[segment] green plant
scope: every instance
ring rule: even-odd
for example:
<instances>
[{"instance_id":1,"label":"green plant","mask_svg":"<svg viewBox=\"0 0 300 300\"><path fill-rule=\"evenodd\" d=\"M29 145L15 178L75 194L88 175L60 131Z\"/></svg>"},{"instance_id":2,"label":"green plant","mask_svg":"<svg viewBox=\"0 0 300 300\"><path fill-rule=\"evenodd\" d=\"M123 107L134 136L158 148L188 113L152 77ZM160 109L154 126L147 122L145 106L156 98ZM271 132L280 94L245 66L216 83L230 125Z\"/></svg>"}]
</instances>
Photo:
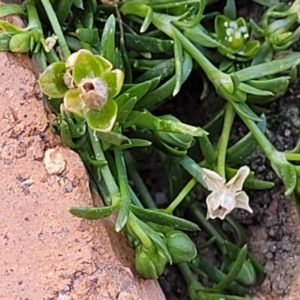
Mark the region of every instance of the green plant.
<instances>
[{"instance_id":1,"label":"green plant","mask_svg":"<svg viewBox=\"0 0 300 300\"><path fill-rule=\"evenodd\" d=\"M85 1L27 0L24 7L13 4L0 6L0 16L18 13L27 14L29 24L23 29L17 28L4 21L0 21L0 50L28 52L36 58L44 70L39 77L40 86L57 116L57 120L50 125L60 135L63 143L78 152L89 174L91 190L101 195L106 207L71 207L70 212L75 216L92 220L103 218L117 211L116 231L123 231L128 241L135 249L137 270L144 278L157 278L162 274L167 263L176 263L184 276L191 299L247 299L248 287L256 282L257 275L264 272L260 264L247 249L243 228L229 215L234 208L242 208L251 213L251 202L243 189L270 189L274 183L257 178L244 161L260 146L284 185L286 195L291 195L299 208L299 166L293 163L300 160L299 147L285 152L278 151L265 135L266 121L264 114L264 105L283 95L296 74L296 66L300 64L300 53L282 53L278 51L289 49L299 36L298 18L300 1L295 1L291 7L269 1L268 8L261 19L261 25L238 16L234 0L227 0L222 13L210 10L210 4L218 1L190 0L125 0L108 5L92 0ZM202 127L181 122L180 117L162 113L165 102L184 90L184 85L191 73L201 70L201 94L204 99L208 89L214 89L218 97L209 100L216 116L206 122L205 116L199 116L198 122ZM167 192L168 202L163 208L158 208L144 178L147 173L155 173ZM202 255L201 250L212 245L217 246L222 262L222 268L213 267ZM248 133L229 147L232 140L232 129L238 117L248 129ZM206 234L206 243L197 246L186 232L198 232L200 227ZM230 239L217 223L210 220L216 218L228 223L236 238ZM198 280L202 276L208 277L214 283L211 288L205 286ZM205 195L198 200L193 190L196 184ZM215 29L207 25L212 18ZM184 108L185 104L182 100L179 104ZM254 40L252 32L258 33ZM216 130L218 122L222 127ZM217 103L221 99L221 109Z\"/></svg>"}]
</instances>

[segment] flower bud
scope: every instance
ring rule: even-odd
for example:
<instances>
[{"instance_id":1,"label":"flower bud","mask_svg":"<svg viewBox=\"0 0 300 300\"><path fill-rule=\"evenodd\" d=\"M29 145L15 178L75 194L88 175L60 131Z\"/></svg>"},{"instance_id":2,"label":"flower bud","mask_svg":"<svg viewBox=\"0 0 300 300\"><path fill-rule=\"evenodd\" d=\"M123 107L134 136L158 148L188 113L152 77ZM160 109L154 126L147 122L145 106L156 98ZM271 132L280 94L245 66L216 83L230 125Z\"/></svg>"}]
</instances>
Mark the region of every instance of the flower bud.
<instances>
[{"instance_id":1,"label":"flower bud","mask_svg":"<svg viewBox=\"0 0 300 300\"><path fill-rule=\"evenodd\" d=\"M196 256L197 255L197 251L196 247L194 243L189 237L188 235L183 232L176 230L172 230L165 235L166 243L167 246L172 258L173 262L178 263L189 262L193 260Z\"/></svg>"},{"instance_id":2,"label":"flower bud","mask_svg":"<svg viewBox=\"0 0 300 300\"><path fill-rule=\"evenodd\" d=\"M86 106L91 109L100 109L104 106L108 99L108 87L106 82L102 79L98 77L94 78L86 78L82 79L78 85L79 90L81 99L85 102Z\"/></svg>"},{"instance_id":3,"label":"flower bud","mask_svg":"<svg viewBox=\"0 0 300 300\"><path fill-rule=\"evenodd\" d=\"M151 249L147 249L141 244L137 246L136 250L135 263L136 269L140 275L146 279L157 279L163 272L165 268L167 261L165 257L160 255L155 249L154 245Z\"/></svg>"}]
</instances>

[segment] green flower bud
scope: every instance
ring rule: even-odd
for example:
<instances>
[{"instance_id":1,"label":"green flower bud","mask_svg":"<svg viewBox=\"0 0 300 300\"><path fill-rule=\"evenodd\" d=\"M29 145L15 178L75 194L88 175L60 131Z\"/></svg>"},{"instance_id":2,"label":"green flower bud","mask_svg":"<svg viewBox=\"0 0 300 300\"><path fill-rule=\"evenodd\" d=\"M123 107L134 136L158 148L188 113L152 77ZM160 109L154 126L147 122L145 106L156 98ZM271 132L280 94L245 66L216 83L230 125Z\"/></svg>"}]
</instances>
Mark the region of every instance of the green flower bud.
<instances>
[{"instance_id":1,"label":"green flower bud","mask_svg":"<svg viewBox=\"0 0 300 300\"><path fill-rule=\"evenodd\" d=\"M249 260L245 260L240 271L235 279L236 280L241 283L248 286L255 284L257 277L255 270L252 264Z\"/></svg>"},{"instance_id":2,"label":"green flower bud","mask_svg":"<svg viewBox=\"0 0 300 300\"><path fill-rule=\"evenodd\" d=\"M152 247L149 249L146 248L141 244L137 246L136 250L135 263L136 269L140 275L146 279L157 279L163 272L167 263L167 259L163 256L162 256L157 252L155 247Z\"/></svg>"},{"instance_id":3,"label":"green flower bud","mask_svg":"<svg viewBox=\"0 0 300 300\"><path fill-rule=\"evenodd\" d=\"M193 260L196 256L197 255L197 251L196 247L194 243L189 237L188 235L183 232L176 230L172 230L165 235L166 243L167 246L172 258L173 262L178 263L189 262Z\"/></svg>"}]
</instances>

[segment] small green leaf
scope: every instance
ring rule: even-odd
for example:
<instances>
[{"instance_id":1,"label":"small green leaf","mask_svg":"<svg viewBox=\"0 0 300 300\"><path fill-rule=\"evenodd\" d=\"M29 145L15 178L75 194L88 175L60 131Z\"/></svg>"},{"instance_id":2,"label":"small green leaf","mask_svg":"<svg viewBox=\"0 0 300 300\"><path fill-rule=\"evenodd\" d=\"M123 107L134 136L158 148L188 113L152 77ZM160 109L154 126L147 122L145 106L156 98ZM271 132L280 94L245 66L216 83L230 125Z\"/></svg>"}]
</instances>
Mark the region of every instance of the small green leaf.
<instances>
[{"instance_id":1,"label":"small green leaf","mask_svg":"<svg viewBox=\"0 0 300 300\"><path fill-rule=\"evenodd\" d=\"M101 219L110 215L115 209L115 207L113 206L106 206L104 207L72 207L69 209L70 213L74 215L75 216L90 220L92 220Z\"/></svg>"},{"instance_id":2,"label":"small green leaf","mask_svg":"<svg viewBox=\"0 0 300 300\"><path fill-rule=\"evenodd\" d=\"M196 127L179 122L167 120L162 119L153 115L146 110L141 112L137 111L132 111L128 117L127 122L123 126L128 127L134 125L156 131L161 131L186 134L193 136L200 136L205 135L208 133L200 127Z\"/></svg>"},{"instance_id":3,"label":"small green leaf","mask_svg":"<svg viewBox=\"0 0 300 300\"><path fill-rule=\"evenodd\" d=\"M235 72L236 76L238 77L241 82L259 78L262 78L266 76L273 75L279 73L281 73L290 69L294 66L296 66L300 64L300 53L292 53L280 59L274 60L270 62L263 63L243 69L239 71Z\"/></svg>"},{"instance_id":4,"label":"small green leaf","mask_svg":"<svg viewBox=\"0 0 300 300\"><path fill-rule=\"evenodd\" d=\"M160 225L167 226L177 229L189 231L195 231L200 230L197 224L194 223L185 219L174 216L163 212L164 211L157 210L140 208L136 206L131 205L131 209L132 211L137 217L146 222L152 222Z\"/></svg>"},{"instance_id":5,"label":"small green leaf","mask_svg":"<svg viewBox=\"0 0 300 300\"><path fill-rule=\"evenodd\" d=\"M19 52L24 53L30 51L28 50L32 50L31 48L31 44L33 37L31 33L32 32L25 32L17 34L16 34L11 37L9 44L10 51L15 52Z\"/></svg>"},{"instance_id":6,"label":"small green leaf","mask_svg":"<svg viewBox=\"0 0 300 300\"><path fill-rule=\"evenodd\" d=\"M117 112L118 108L116 103L112 100L109 100L102 108L101 110L90 110L88 111L86 116L87 122L90 127L91 128L97 131L103 132L107 132L111 131L115 123L117 116Z\"/></svg>"},{"instance_id":7,"label":"small green leaf","mask_svg":"<svg viewBox=\"0 0 300 300\"><path fill-rule=\"evenodd\" d=\"M130 143L130 140L125 136L119 133L111 131L109 132L99 132L99 131L96 133L98 138L102 141L119 147L121 145Z\"/></svg>"},{"instance_id":8,"label":"small green leaf","mask_svg":"<svg viewBox=\"0 0 300 300\"><path fill-rule=\"evenodd\" d=\"M68 90L68 89L64 84L63 76L65 71L65 63L63 62L55 62L46 68L44 72L40 75L39 80L39 84L42 91L45 94L51 98L62 98Z\"/></svg>"},{"instance_id":9,"label":"small green leaf","mask_svg":"<svg viewBox=\"0 0 300 300\"><path fill-rule=\"evenodd\" d=\"M240 83L238 87L240 90L244 92L252 95L263 96L273 96L274 94L270 91L266 90L262 90L254 87L245 83Z\"/></svg>"},{"instance_id":10,"label":"small green leaf","mask_svg":"<svg viewBox=\"0 0 300 300\"><path fill-rule=\"evenodd\" d=\"M235 110L235 111L251 120L255 121L256 122L260 122L261 120L246 103L244 103L232 101L233 102L231 102Z\"/></svg>"},{"instance_id":11,"label":"small green leaf","mask_svg":"<svg viewBox=\"0 0 300 300\"><path fill-rule=\"evenodd\" d=\"M223 290L224 289L233 282L239 273L243 265L247 255L247 246L245 245L239 252L236 260L232 265L231 269L227 275L217 284L210 289L210 291L216 291L218 292Z\"/></svg>"},{"instance_id":12,"label":"small green leaf","mask_svg":"<svg viewBox=\"0 0 300 300\"><path fill-rule=\"evenodd\" d=\"M147 147L153 144L151 143L153 142L151 142L147 140L139 139L129 139L129 143L125 144L123 144L119 147L124 150L124 149L128 149L138 147Z\"/></svg>"},{"instance_id":13,"label":"small green leaf","mask_svg":"<svg viewBox=\"0 0 300 300\"><path fill-rule=\"evenodd\" d=\"M129 99L129 95L127 98L128 100L123 102L122 104L120 100L118 103L118 114L117 121L121 124L123 124L126 120L128 116L131 112L133 109L136 103L136 97L133 97ZM125 97L121 98L125 100ZM128 95L127 93L126 95Z\"/></svg>"},{"instance_id":14,"label":"small green leaf","mask_svg":"<svg viewBox=\"0 0 300 300\"><path fill-rule=\"evenodd\" d=\"M100 48L99 51L101 55L111 62L111 64L115 66L116 55L115 44L115 31L116 23L114 15L112 15L114 14L110 15L105 24L101 38Z\"/></svg>"}]
</instances>

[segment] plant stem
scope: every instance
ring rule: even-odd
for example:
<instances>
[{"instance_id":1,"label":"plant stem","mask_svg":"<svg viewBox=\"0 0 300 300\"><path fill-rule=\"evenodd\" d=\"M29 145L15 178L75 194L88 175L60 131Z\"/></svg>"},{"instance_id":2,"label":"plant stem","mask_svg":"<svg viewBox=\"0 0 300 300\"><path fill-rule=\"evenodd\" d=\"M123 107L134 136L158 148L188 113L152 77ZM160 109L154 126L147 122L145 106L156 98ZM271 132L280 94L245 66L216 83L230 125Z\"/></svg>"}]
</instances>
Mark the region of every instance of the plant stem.
<instances>
[{"instance_id":1,"label":"plant stem","mask_svg":"<svg viewBox=\"0 0 300 300\"><path fill-rule=\"evenodd\" d=\"M228 102L226 105L226 109L224 118L223 129L219 140L218 149L218 154L217 171L221 177L226 178L225 166L227 149L230 133L234 119L235 115L235 112L232 104Z\"/></svg>"},{"instance_id":2,"label":"plant stem","mask_svg":"<svg viewBox=\"0 0 300 300\"><path fill-rule=\"evenodd\" d=\"M196 279L194 275L189 267L187 263L179 263L178 266L183 276L185 281L186 281L187 285L188 286L195 282L197 282L197 283L201 288L205 289Z\"/></svg>"},{"instance_id":3,"label":"plant stem","mask_svg":"<svg viewBox=\"0 0 300 300\"><path fill-rule=\"evenodd\" d=\"M226 250L224 246L224 239L221 235L214 227L209 221L207 221L204 215L197 205L194 203L190 206L190 210L191 212L194 216L211 235L211 236L215 237L216 241L218 244L220 248L223 253L226 253Z\"/></svg>"},{"instance_id":4,"label":"plant stem","mask_svg":"<svg viewBox=\"0 0 300 300\"><path fill-rule=\"evenodd\" d=\"M128 172L129 176L134 182L135 186L139 193L144 206L148 208L156 208L156 206L148 190L140 176L136 169L134 161L130 153L129 152L125 152L125 159L128 166Z\"/></svg>"},{"instance_id":5,"label":"plant stem","mask_svg":"<svg viewBox=\"0 0 300 300\"><path fill-rule=\"evenodd\" d=\"M42 27L40 21L35 4L35 1L33 0L27 0L26 3L26 9L28 16L28 24L27 28L29 29L40 28L42 31Z\"/></svg>"},{"instance_id":6,"label":"plant stem","mask_svg":"<svg viewBox=\"0 0 300 300\"><path fill-rule=\"evenodd\" d=\"M116 225L116 231L119 232L125 225L127 221L130 210L131 199L129 189L129 185L126 170L124 159L122 154L122 150L118 149L116 149L115 151L114 149L115 159L116 168L117 170L118 180L120 191L121 197L118 205L120 209L116 222L115 227Z\"/></svg>"},{"instance_id":7,"label":"plant stem","mask_svg":"<svg viewBox=\"0 0 300 300\"><path fill-rule=\"evenodd\" d=\"M239 114L239 116L243 121L251 132L264 151L264 152L268 158L268 159L272 158L272 154L277 150L275 148L266 137L264 134L255 123L255 122L249 119L241 114Z\"/></svg>"},{"instance_id":8,"label":"plant stem","mask_svg":"<svg viewBox=\"0 0 300 300\"><path fill-rule=\"evenodd\" d=\"M119 189L111 172L109 168L109 166L105 166L101 168L101 172L109 194L111 199L111 201L110 205L118 205L118 204L120 200L120 194ZM88 128L89 135L92 147L95 155L95 159L100 161L102 160L106 160L99 140L95 133L95 131L90 128Z\"/></svg>"},{"instance_id":9,"label":"plant stem","mask_svg":"<svg viewBox=\"0 0 300 300\"><path fill-rule=\"evenodd\" d=\"M178 195L172 202L165 210L165 212L169 214L173 214L173 212L176 208L189 193L194 187L195 186L197 182L195 179L191 179L181 191Z\"/></svg>"},{"instance_id":10,"label":"plant stem","mask_svg":"<svg viewBox=\"0 0 300 300\"><path fill-rule=\"evenodd\" d=\"M139 222L141 222L131 211L129 214L128 221L127 225L134 234L141 242L143 245L144 246L148 249L152 247L153 243L151 240L141 227L140 228Z\"/></svg>"},{"instance_id":11,"label":"plant stem","mask_svg":"<svg viewBox=\"0 0 300 300\"><path fill-rule=\"evenodd\" d=\"M61 50L64 56L64 59L67 59L70 55L71 53L69 49L57 18L52 6L49 0L41 0L42 3L47 14L48 18L50 22L54 32L57 36L58 38L58 42L61 48Z\"/></svg>"},{"instance_id":12,"label":"plant stem","mask_svg":"<svg viewBox=\"0 0 300 300\"><path fill-rule=\"evenodd\" d=\"M207 76L214 85L218 84L222 84L220 82L225 74L217 68L199 51L196 46L185 37L176 27L172 25L172 29L178 39L181 43L183 47L195 60L205 72ZM226 77L230 75L227 75Z\"/></svg>"}]
</instances>

